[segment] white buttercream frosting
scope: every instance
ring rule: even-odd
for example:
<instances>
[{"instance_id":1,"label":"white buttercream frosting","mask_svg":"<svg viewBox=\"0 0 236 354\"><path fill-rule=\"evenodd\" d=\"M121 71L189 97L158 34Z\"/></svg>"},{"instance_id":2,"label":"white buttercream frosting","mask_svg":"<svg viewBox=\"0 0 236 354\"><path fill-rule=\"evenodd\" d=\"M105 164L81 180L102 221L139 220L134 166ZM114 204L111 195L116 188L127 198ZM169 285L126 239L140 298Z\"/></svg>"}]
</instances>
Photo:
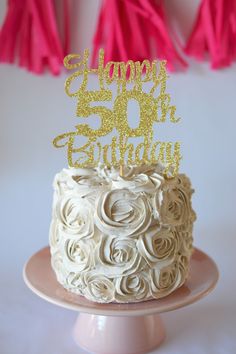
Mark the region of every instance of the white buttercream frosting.
<instances>
[{"instance_id":1,"label":"white buttercream frosting","mask_svg":"<svg viewBox=\"0 0 236 354\"><path fill-rule=\"evenodd\" d=\"M52 218L49 237L52 260L52 266L60 283L68 290L83 296L95 302L131 302L148 300L154 298L160 298L169 294L183 284L188 274L188 266L193 247L192 228L196 217L191 204L191 196L193 192L189 179L182 173L168 180L163 174L163 167L159 165L151 166L137 166L125 167L123 176L119 176L119 169L99 166L95 169L64 169L56 175L53 183L54 191Z\"/></svg>"},{"instance_id":2,"label":"white buttercream frosting","mask_svg":"<svg viewBox=\"0 0 236 354\"><path fill-rule=\"evenodd\" d=\"M151 222L151 207L147 198L142 194L135 193L127 189L111 189L111 190L101 193L96 201L95 208L94 221L100 231L105 234L113 234L120 237L124 236L129 237L139 235L147 230Z\"/></svg>"}]
</instances>

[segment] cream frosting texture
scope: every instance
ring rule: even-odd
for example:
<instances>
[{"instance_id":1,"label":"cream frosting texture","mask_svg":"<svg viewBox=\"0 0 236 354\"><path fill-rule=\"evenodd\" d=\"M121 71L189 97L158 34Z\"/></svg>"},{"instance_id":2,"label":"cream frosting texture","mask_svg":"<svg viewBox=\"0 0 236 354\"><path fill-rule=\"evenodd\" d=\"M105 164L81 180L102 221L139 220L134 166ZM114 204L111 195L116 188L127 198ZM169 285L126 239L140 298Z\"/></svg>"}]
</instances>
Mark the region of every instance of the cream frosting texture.
<instances>
[{"instance_id":1,"label":"cream frosting texture","mask_svg":"<svg viewBox=\"0 0 236 354\"><path fill-rule=\"evenodd\" d=\"M187 277L193 242L192 234L193 226L196 217L191 204L191 196L193 192L189 179L182 173L171 179L166 178L162 173L163 169L161 165L124 168L124 176L120 177L118 169L99 166L95 169L64 169L56 175L53 183L54 191L52 218L50 229L50 237L51 263L59 282L68 290L83 296L92 301L104 303L111 302L126 303L160 298L166 296L183 284Z\"/></svg>"}]
</instances>

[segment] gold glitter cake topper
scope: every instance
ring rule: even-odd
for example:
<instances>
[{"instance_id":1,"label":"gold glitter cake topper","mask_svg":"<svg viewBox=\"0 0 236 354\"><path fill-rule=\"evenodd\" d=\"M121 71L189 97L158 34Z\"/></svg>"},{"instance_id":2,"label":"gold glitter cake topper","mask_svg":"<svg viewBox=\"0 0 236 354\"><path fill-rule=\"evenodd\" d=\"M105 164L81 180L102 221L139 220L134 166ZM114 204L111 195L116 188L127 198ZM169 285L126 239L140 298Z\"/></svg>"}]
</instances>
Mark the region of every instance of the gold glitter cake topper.
<instances>
[{"instance_id":1,"label":"gold glitter cake topper","mask_svg":"<svg viewBox=\"0 0 236 354\"><path fill-rule=\"evenodd\" d=\"M175 117L176 107L170 104L170 96L166 91L167 74L165 61L153 61L145 60L141 62L137 61L117 62L112 61L104 65L104 50L100 49L99 54L98 69L89 68L89 50L85 49L83 56L76 54L65 56L64 65L69 70L77 69L67 79L65 83L65 91L68 96L77 98L76 117L88 118L92 115L98 116L100 121L99 129L94 129L88 124L78 124L75 131L61 134L54 139L53 143L55 147L67 147L68 166L77 168L94 167L101 163L107 166L119 166L130 165L153 164L160 162L165 166L165 175L173 176L178 173L181 156L179 142L170 142L154 141L153 127L154 123L164 123L168 118L171 123L177 123L180 119ZM140 111L139 124L137 128L130 128L127 115L129 100L134 100L138 102ZM89 90L88 85L91 74L97 74L99 90ZM111 143L102 145L101 138L113 132L115 129L117 134L111 137ZM77 136L84 136L87 140L83 145L77 146L76 141ZM134 138L144 139L135 146L129 141ZM113 99L113 108L108 108L99 102L107 102L112 103ZM72 91L72 87L78 78L81 78L76 90ZM116 86L116 94L113 98L112 85ZM143 90L146 83L150 84L147 92Z\"/></svg>"}]
</instances>

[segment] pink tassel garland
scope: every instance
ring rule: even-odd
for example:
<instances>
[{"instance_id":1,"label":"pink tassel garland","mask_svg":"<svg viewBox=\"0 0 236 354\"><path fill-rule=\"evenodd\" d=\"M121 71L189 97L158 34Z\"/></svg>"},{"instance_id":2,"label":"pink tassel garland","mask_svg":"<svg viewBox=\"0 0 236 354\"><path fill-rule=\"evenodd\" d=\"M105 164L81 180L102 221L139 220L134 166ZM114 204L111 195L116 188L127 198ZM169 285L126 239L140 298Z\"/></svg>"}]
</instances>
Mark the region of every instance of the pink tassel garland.
<instances>
[{"instance_id":1,"label":"pink tassel garland","mask_svg":"<svg viewBox=\"0 0 236 354\"><path fill-rule=\"evenodd\" d=\"M59 75L63 61L64 54L58 31L55 17L54 4L53 0L46 0L42 1L38 0L9 0L8 5L8 11L0 33L0 62L14 63L16 57L19 56L19 65L24 67L37 74L42 74L45 67L48 66L53 75ZM65 23L66 37L65 42L66 50L68 50L68 12L66 12L65 19Z\"/></svg>"}]
</instances>

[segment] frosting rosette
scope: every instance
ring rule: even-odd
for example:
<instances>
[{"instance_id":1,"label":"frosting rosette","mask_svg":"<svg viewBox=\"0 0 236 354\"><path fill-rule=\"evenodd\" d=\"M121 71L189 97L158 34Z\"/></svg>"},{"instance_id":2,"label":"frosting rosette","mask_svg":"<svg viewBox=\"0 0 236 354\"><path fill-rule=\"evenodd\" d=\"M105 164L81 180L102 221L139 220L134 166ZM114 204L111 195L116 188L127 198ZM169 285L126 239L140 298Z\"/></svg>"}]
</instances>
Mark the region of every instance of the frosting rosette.
<instances>
[{"instance_id":1,"label":"frosting rosette","mask_svg":"<svg viewBox=\"0 0 236 354\"><path fill-rule=\"evenodd\" d=\"M78 240L71 239L67 239L61 243L61 252L64 262L65 267L68 271L73 272L79 272L93 268L94 262L93 252L94 244L91 239L86 241L82 239Z\"/></svg>"},{"instance_id":2,"label":"frosting rosette","mask_svg":"<svg viewBox=\"0 0 236 354\"><path fill-rule=\"evenodd\" d=\"M106 277L102 275L97 273L95 271L93 272L88 272L83 274L83 280L85 288L85 292L84 293L87 298L93 301L99 302L102 303L108 303L114 301L115 288L113 282Z\"/></svg>"},{"instance_id":3,"label":"frosting rosette","mask_svg":"<svg viewBox=\"0 0 236 354\"><path fill-rule=\"evenodd\" d=\"M190 220L192 221L195 215L192 209L191 204L190 198L192 192L190 188L186 188L186 186L179 183L180 179L178 178L173 178L172 180L168 180L163 187L163 198L160 207L160 219L162 224L171 226L171 227L180 225L184 224Z\"/></svg>"},{"instance_id":4,"label":"frosting rosette","mask_svg":"<svg viewBox=\"0 0 236 354\"><path fill-rule=\"evenodd\" d=\"M116 301L121 302L131 302L140 301L144 299L149 296L149 283L146 277L141 273L134 275L123 276L117 279L115 284L116 292L115 297Z\"/></svg>"},{"instance_id":5,"label":"frosting rosette","mask_svg":"<svg viewBox=\"0 0 236 354\"><path fill-rule=\"evenodd\" d=\"M62 195L69 192L74 190L76 187L76 183L73 179L72 176L76 173L77 173L75 169L63 169L60 173L56 174L53 183L54 190L58 195Z\"/></svg>"},{"instance_id":6,"label":"frosting rosette","mask_svg":"<svg viewBox=\"0 0 236 354\"><path fill-rule=\"evenodd\" d=\"M65 267L64 265L64 261L61 253L60 250L57 251L51 254L52 255L51 260L51 265L55 272L58 282L61 283L65 288L66 286L67 279L68 275L68 272Z\"/></svg>"},{"instance_id":7,"label":"frosting rosette","mask_svg":"<svg viewBox=\"0 0 236 354\"><path fill-rule=\"evenodd\" d=\"M129 177L124 177L118 176L117 180L113 181L112 180L112 185L114 188L121 189L126 188L133 192L138 193L143 193L152 194L156 192L159 188L162 182L163 178L159 175L156 173L151 174L153 175L141 174Z\"/></svg>"},{"instance_id":8,"label":"frosting rosette","mask_svg":"<svg viewBox=\"0 0 236 354\"><path fill-rule=\"evenodd\" d=\"M66 279L66 283L65 287L72 292L79 295L83 295L84 293L85 286L83 282L81 277L81 273L80 272L78 273L70 272L67 277Z\"/></svg>"},{"instance_id":9,"label":"frosting rosette","mask_svg":"<svg viewBox=\"0 0 236 354\"><path fill-rule=\"evenodd\" d=\"M104 190L107 186L107 182L103 179L102 180L99 176L89 175L84 175L80 176L77 176L73 177L74 180L77 184L76 188L77 192L77 194L81 196L82 197L86 197L87 200L93 205L97 195L100 191Z\"/></svg>"},{"instance_id":10,"label":"frosting rosette","mask_svg":"<svg viewBox=\"0 0 236 354\"><path fill-rule=\"evenodd\" d=\"M180 254L179 255L177 260L179 271L180 269L181 276L183 280L186 276L186 271L188 274L189 266L189 262L191 254L186 255Z\"/></svg>"},{"instance_id":11,"label":"frosting rosette","mask_svg":"<svg viewBox=\"0 0 236 354\"><path fill-rule=\"evenodd\" d=\"M149 230L140 236L137 242L137 247L140 253L150 267L154 267L156 264L161 262L163 267L172 263L176 256L180 248L180 243L179 236L177 232L167 228L163 228L159 229L156 227L154 227L150 230Z\"/></svg>"},{"instance_id":12,"label":"frosting rosette","mask_svg":"<svg viewBox=\"0 0 236 354\"><path fill-rule=\"evenodd\" d=\"M60 240L61 239L60 236L58 225L58 220L54 219L53 218L50 225L49 236L49 240L51 248L51 253L55 251L56 251L59 246Z\"/></svg>"},{"instance_id":13,"label":"frosting rosette","mask_svg":"<svg viewBox=\"0 0 236 354\"><path fill-rule=\"evenodd\" d=\"M97 173L99 177L104 178L107 182L111 182L116 181L119 179L120 175L120 168L111 166L109 167L99 164L96 168ZM123 165L123 177L126 178L131 178L143 172L150 171L154 172L155 168L151 166L129 166L125 165L124 167Z\"/></svg>"},{"instance_id":14,"label":"frosting rosette","mask_svg":"<svg viewBox=\"0 0 236 354\"><path fill-rule=\"evenodd\" d=\"M77 193L81 197L87 197L88 201L94 202L96 195L100 190L104 189L104 186L107 185L107 181L97 175L96 170L91 168L81 169L69 168L71 169L64 169L59 173L56 176L53 184L56 195L61 195L70 193L72 191Z\"/></svg>"},{"instance_id":15,"label":"frosting rosette","mask_svg":"<svg viewBox=\"0 0 236 354\"><path fill-rule=\"evenodd\" d=\"M132 236L136 236L146 231L151 222L151 208L148 199L141 194L136 194L126 189L112 189L112 190L101 193L96 201L95 216L95 222L99 230L105 234L111 234L124 237Z\"/></svg>"},{"instance_id":16,"label":"frosting rosette","mask_svg":"<svg viewBox=\"0 0 236 354\"><path fill-rule=\"evenodd\" d=\"M66 195L59 199L56 206L57 216L61 230L65 233L69 235L73 235L79 239L86 238L90 238L94 235L94 231L93 212L90 203L86 199L82 198L75 193L71 193Z\"/></svg>"},{"instance_id":17,"label":"frosting rosette","mask_svg":"<svg viewBox=\"0 0 236 354\"><path fill-rule=\"evenodd\" d=\"M187 272L186 272L183 277L183 272L180 270L178 262L174 261L170 266L159 269L161 268L156 268L150 269L151 287L150 285L151 290L151 294L153 298L160 298L168 295L180 286L181 286L185 279Z\"/></svg>"},{"instance_id":18,"label":"frosting rosette","mask_svg":"<svg viewBox=\"0 0 236 354\"><path fill-rule=\"evenodd\" d=\"M136 247L136 239L131 238L127 238L114 236L102 235L95 254L97 261L97 267L98 271L110 277L118 277L122 275L126 275L134 273L138 271L143 267L144 263L142 258Z\"/></svg>"},{"instance_id":19,"label":"frosting rosette","mask_svg":"<svg viewBox=\"0 0 236 354\"><path fill-rule=\"evenodd\" d=\"M193 238L192 234L193 230L193 225L192 223L188 223L190 224L184 228L180 227L176 227L176 231L179 233L179 237L181 244L180 248L179 253L185 256L187 255L188 256L192 254L193 248Z\"/></svg>"}]
</instances>

